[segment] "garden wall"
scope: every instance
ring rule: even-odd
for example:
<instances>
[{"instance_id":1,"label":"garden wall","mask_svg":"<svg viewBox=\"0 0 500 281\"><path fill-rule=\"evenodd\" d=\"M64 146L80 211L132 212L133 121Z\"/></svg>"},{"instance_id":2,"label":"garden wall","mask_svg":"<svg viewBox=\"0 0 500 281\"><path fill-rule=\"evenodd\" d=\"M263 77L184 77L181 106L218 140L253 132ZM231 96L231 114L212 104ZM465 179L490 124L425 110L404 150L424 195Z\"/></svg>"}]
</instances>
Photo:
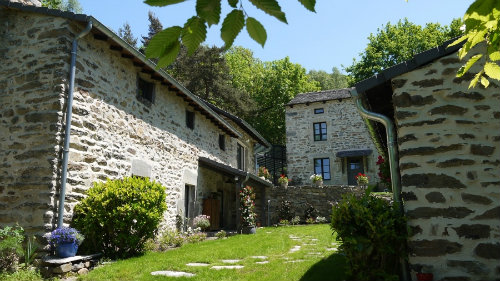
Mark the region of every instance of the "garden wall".
<instances>
[{"instance_id":1,"label":"garden wall","mask_svg":"<svg viewBox=\"0 0 500 281\"><path fill-rule=\"evenodd\" d=\"M270 188L267 196L267 200L270 200L270 214L271 224L278 223L279 219L278 209L282 200L287 200L291 202L292 212L296 212L294 216L301 216L301 221L305 221L304 214L308 204L313 205L318 211L318 215L324 217L329 221L330 219L332 209L332 205L336 203L342 199L342 195L348 193L355 193L360 194L365 191L357 187L351 186L325 186L321 187L311 186L289 186L286 189L278 186L279 187Z\"/></svg>"},{"instance_id":2,"label":"garden wall","mask_svg":"<svg viewBox=\"0 0 500 281\"><path fill-rule=\"evenodd\" d=\"M492 83L487 89L479 85L469 91L468 86L474 74L467 74L460 78L455 77L458 68L463 64L454 53L416 70L399 76L393 79L395 114L398 133L398 140L404 205L412 235L409 242L409 261L413 271L423 270L434 274L434 280L498 280L500 273L500 87Z\"/></svg>"}]
</instances>

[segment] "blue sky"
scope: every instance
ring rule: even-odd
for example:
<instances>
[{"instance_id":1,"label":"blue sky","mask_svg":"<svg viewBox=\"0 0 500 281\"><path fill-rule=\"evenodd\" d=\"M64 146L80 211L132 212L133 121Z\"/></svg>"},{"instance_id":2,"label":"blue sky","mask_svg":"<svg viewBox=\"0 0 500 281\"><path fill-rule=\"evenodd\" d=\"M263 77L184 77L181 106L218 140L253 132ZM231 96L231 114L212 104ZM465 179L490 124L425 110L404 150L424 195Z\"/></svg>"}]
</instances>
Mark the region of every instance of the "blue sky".
<instances>
[{"instance_id":1,"label":"blue sky","mask_svg":"<svg viewBox=\"0 0 500 281\"><path fill-rule=\"evenodd\" d=\"M353 58L358 58L368 42L367 37L388 22L394 23L406 17L412 22L422 25L428 22L437 22L447 26L453 18L462 17L467 8L473 1L456 0L383 0L317 0L316 13L309 12L296 0L279 0L283 11L287 14L288 25L280 22L274 18L254 8L252 4L244 0L243 7L247 13L261 22L267 30L268 38L264 48L249 38L245 28L236 39L234 45L240 45L252 50L255 56L264 61L276 60L289 56L292 62L299 63L308 70L324 70L328 72L335 66L342 70L342 65L347 66L352 64ZM79 0L85 14L91 15L116 32L126 22L130 23L134 36L146 35L148 31L148 11L152 10L163 24L164 28L175 25L182 26L187 19L195 14L195 0L189 0L183 3L160 8L151 7L138 0ZM220 25L211 27L207 35L207 45L223 46L223 42L220 38ZM223 0L223 16L229 11L227 1Z\"/></svg>"}]
</instances>

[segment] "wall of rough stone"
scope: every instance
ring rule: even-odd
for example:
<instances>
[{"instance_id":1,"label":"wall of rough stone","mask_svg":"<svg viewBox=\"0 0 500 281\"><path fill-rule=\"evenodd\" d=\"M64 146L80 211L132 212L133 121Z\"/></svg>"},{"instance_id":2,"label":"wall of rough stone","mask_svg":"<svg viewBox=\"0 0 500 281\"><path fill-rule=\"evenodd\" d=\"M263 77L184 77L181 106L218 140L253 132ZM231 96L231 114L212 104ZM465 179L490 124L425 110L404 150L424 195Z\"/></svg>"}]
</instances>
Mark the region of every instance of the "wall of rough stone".
<instances>
[{"instance_id":1,"label":"wall of rough stone","mask_svg":"<svg viewBox=\"0 0 500 281\"><path fill-rule=\"evenodd\" d=\"M314 173L314 158L330 158L331 174L332 179L324 184L333 185L348 185L346 159L336 157L336 153L340 151L362 149L372 149L371 155L364 157L365 172L370 178L372 184L378 180L376 162L379 155L370 136L366 125L357 111L352 98L347 99L335 100L305 104L298 104L286 107L287 166L289 175L293 181L297 185L310 183L309 177ZM314 141L313 130L313 123L327 122L327 141ZM314 114L315 108L324 108L324 114Z\"/></svg>"},{"instance_id":2,"label":"wall of rough stone","mask_svg":"<svg viewBox=\"0 0 500 281\"><path fill-rule=\"evenodd\" d=\"M434 274L434 280L497 280L500 275L500 108L500 87L493 82L486 90L481 85L468 90L468 85L474 74L467 74L460 78L455 77L456 71L464 63L459 61L455 53L411 72L404 74L393 79L395 114L398 133L398 140L404 204L412 234L409 243L411 268L416 271L423 269Z\"/></svg>"},{"instance_id":3,"label":"wall of rough stone","mask_svg":"<svg viewBox=\"0 0 500 281\"><path fill-rule=\"evenodd\" d=\"M19 223L29 233L43 233L51 230L53 226L57 192L60 180L58 170L61 154L63 94L66 88L70 41L67 39L70 33L65 19L39 16L0 9L0 43L0 125L0 226Z\"/></svg>"},{"instance_id":4,"label":"wall of rough stone","mask_svg":"<svg viewBox=\"0 0 500 281\"><path fill-rule=\"evenodd\" d=\"M203 189L206 183L197 180L199 171L198 158L205 157L236 167L236 139L227 136L225 152L219 148L218 137L222 131L204 116L195 111L195 129L191 130L185 126L185 109L194 110L183 99L143 73L118 51L111 50L109 42L98 40L90 34L79 40L77 60L66 199L65 206L65 224L70 221L73 208L95 181L119 178L132 175L132 170L141 170L136 163L151 170L151 178L166 186L168 210L165 215L165 224L173 228L179 204L183 202L185 184L195 185L197 189ZM84 27L69 20L39 14L2 9L1 38L1 60L0 100L2 105L0 112L0 160L0 223L21 225L41 235L49 231L55 226L60 183L61 151L69 65L71 41ZM136 98L138 76L155 84L155 103L147 106ZM246 134L239 140L247 149L247 155L252 156L255 141ZM249 171L255 170L250 157L247 161Z\"/></svg>"},{"instance_id":5,"label":"wall of rough stone","mask_svg":"<svg viewBox=\"0 0 500 281\"><path fill-rule=\"evenodd\" d=\"M300 216L303 223L305 221L304 216L309 203L318 210L318 215L325 217L329 222L332 209L332 205L338 202L342 199L342 195L348 193L353 193L360 194L365 191L356 186L332 186L332 185L320 187L305 185L307 186L289 186L286 189L278 186L270 189L267 194L267 200L271 200L269 208L270 212L271 224L276 224L279 220L279 215L278 210L280 205L283 200L291 201L292 210L295 214L295 216Z\"/></svg>"}]
</instances>

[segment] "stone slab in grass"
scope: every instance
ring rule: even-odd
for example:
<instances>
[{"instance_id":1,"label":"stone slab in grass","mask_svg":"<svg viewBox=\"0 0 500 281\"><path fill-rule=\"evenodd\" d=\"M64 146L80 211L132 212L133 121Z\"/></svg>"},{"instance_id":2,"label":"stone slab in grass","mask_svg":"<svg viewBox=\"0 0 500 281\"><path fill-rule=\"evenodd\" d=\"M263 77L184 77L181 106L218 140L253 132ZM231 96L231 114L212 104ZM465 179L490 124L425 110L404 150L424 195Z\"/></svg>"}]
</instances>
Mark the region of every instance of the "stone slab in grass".
<instances>
[{"instance_id":1,"label":"stone slab in grass","mask_svg":"<svg viewBox=\"0 0 500 281\"><path fill-rule=\"evenodd\" d=\"M335 248L326 248L326 251L336 251L339 249Z\"/></svg>"},{"instance_id":2,"label":"stone slab in grass","mask_svg":"<svg viewBox=\"0 0 500 281\"><path fill-rule=\"evenodd\" d=\"M240 262L242 260L236 259L231 259L227 260L222 260L223 264L224 263L232 264Z\"/></svg>"},{"instance_id":3,"label":"stone slab in grass","mask_svg":"<svg viewBox=\"0 0 500 281\"><path fill-rule=\"evenodd\" d=\"M266 260L267 261L261 261L255 263L257 264L266 264L270 262Z\"/></svg>"},{"instance_id":4,"label":"stone slab in grass","mask_svg":"<svg viewBox=\"0 0 500 281\"><path fill-rule=\"evenodd\" d=\"M301 248L301 246L295 246L291 249L290 249L289 253L293 253L299 251Z\"/></svg>"},{"instance_id":5,"label":"stone slab in grass","mask_svg":"<svg viewBox=\"0 0 500 281\"><path fill-rule=\"evenodd\" d=\"M186 272L174 271L154 271L156 272L151 272L151 275L158 276L177 277L194 277L195 275L196 274Z\"/></svg>"},{"instance_id":6,"label":"stone slab in grass","mask_svg":"<svg viewBox=\"0 0 500 281\"><path fill-rule=\"evenodd\" d=\"M300 260L302 259L298 260L293 260L285 261L285 263L297 263L306 261L304 260Z\"/></svg>"},{"instance_id":7,"label":"stone slab in grass","mask_svg":"<svg viewBox=\"0 0 500 281\"><path fill-rule=\"evenodd\" d=\"M205 267L211 265L207 263L187 263L186 266L199 267Z\"/></svg>"},{"instance_id":8,"label":"stone slab in grass","mask_svg":"<svg viewBox=\"0 0 500 281\"><path fill-rule=\"evenodd\" d=\"M266 259L269 257L265 256L251 256L251 258L256 259Z\"/></svg>"},{"instance_id":9,"label":"stone slab in grass","mask_svg":"<svg viewBox=\"0 0 500 281\"><path fill-rule=\"evenodd\" d=\"M218 270L225 269L240 269L245 267L241 265L232 265L230 266L214 266L210 268L213 269Z\"/></svg>"}]
</instances>

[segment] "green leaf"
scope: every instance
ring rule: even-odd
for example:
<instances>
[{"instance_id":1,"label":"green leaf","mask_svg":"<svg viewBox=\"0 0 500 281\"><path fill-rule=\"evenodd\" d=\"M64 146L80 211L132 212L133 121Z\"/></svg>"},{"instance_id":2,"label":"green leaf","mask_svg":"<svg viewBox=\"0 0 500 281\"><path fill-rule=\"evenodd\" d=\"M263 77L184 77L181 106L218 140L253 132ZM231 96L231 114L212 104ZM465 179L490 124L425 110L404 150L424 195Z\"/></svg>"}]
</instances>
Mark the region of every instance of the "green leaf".
<instances>
[{"instance_id":1,"label":"green leaf","mask_svg":"<svg viewBox=\"0 0 500 281\"><path fill-rule=\"evenodd\" d=\"M275 17L279 20L285 23L287 23L285 13L281 12L281 8L276 0L249 0L252 4L261 10L270 15Z\"/></svg>"},{"instance_id":2,"label":"green leaf","mask_svg":"<svg viewBox=\"0 0 500 281\"><path fill-rule=\"evenodd\" d=\"M221 36L225 43L225 47L226 49L230 48L234 41L236 37L242 29L245 23L244 18L243 12L237 9L233 9L226 17L222 23L221 32Z\"/></svg>"},{"instance_id":3,"label":"green leaf","mask_svg":"<svg viewBox=\"0 0 500 281\"><path fill-rule=\"evenodd\" d=\"M164 53L166 48L179 39L182 29L180 26L173 26L159 32L151 39L146 49L146 57L149 58L160 57Z\"/></svg>"},{"instance_id":4,"label":"green leaf","mask_svg":"<svg viewBox=\"0 0 500 281\"><path fill-rule=\"evenodd\" d=\"M500 80L500 66L496 63L491 62L487 62L484 67L484 71L486 75L487 75L491 78L498 80Z\"/></svg>"},{"instance_id":5,"label":"green leaf","mask_svg":"<svg viewBox=\"0 0 500 281\"><path fill-rule=\"evenodd\" d=\"M183 28L181 36L183 44L187 47L189 56L194 53L194 52L203 41L205 41L206 37L207 30L206 29L206 25L204 20L198 17L194 16L187 21Z\"/></svg>"},{"instance_id":6,"label":"green leaf","mask_svg":"<svg viewBox=\"0 0 500 281\"><path fill-rule=\"evenodd\" d=\"M221 0L197 0L196 7L196 11L198 16L204 19L208 24L210 26L213 24L218 24L220 20L221 8Z\"/></svg>"},{"instance_id":7,"label":"green leaf","mask_svg":"<svg viewBox=\"0 0 500 281\"><path fill-rule=\"evenodd\" d=\"M228 0L229 5L234 8L238 7L237 6L238 0Z\"/></svg>"},{"instance_id":8,"label":"green leaf","mask_svg":"<svg viewBox=\"0 0 500 281\"><path fill-rule=\"evenodd\" d=\"M187 0L146 0L143 2L151 6L156 6L161 7L165 6L179 3L184 2Z\"/></svg>"},{"instance_id":9,"label":"green leaf","mask_svg":"<svg viewBox=\"0 0 500 281\"><path fill-rule=\"evenodd\" d=\"M265 44L265 43L267 39L267 35L266 31L264 27L260 22L255 19L251 17L248 17L246 21L246 27L247 31L251 38L261 45L263 48Z\"/></svg>"},{"instance_id":10,"label":"green leaf","mask_svg":"<svg viewBox=\"0 0 500 281\"><path fill-rule=\"evenodd\" d=\"M488 87L490 82L489 81L486 77L482 76L480 81L481 83L484 87L485 88L487 88Z\"/></svg>"},{"instance_id":11,"label":"green leaf","mask_svg":"<svg viewBox=\"0 0 500 281\"><path fill-rule=\"evenodd\" d=\"M299 0L300 3L307 9L313 12L316 12L315 9L316 0Z\"/></svg>"},{"instance_id":12,"label":"green leaf","mask_svg":"<svg viewBox=\"0 0 500 281\"><path fill-rule=\"evenodd\" d=\"M462 36L453 42L448 45L447 48L450 47L451 47L460 43L468 38L468 36L466 35L464 35Z\"/></svg>"},{"instance_id":13,"label":"green leaf","mask_svg":"<svg viewBox=\"0 0 500 281\"><path fill-rule=\"evenodd\" d=\"M493 61L499 61L500 59L500 51L495 51L489 54L489 56L490 60Z\"/></svg>"},{"instance_id":14,"label":"green leaf","mask_svg":"<svg viewBox=\"0 0 500 281\"><path fill-rule=\"evenodd\" d=\"M482 69L480 72L475 75L475 76L471 81L468 88L471 89L469 88L474 88L477 84L477 83L481 77L484 73L484 72Z\"/></svg>"},{"instance_id":15,"label":"green leaf","mask_svg":"<svg viewBox=\"0 0 500 281\"><path fill-rule=\"evenodd\" d=\"M458 71L456 76L459 77L463 76L470 68L473 64L477 62L483 55L481 53L470 58Z\"/></svg>"}]
</instances>

